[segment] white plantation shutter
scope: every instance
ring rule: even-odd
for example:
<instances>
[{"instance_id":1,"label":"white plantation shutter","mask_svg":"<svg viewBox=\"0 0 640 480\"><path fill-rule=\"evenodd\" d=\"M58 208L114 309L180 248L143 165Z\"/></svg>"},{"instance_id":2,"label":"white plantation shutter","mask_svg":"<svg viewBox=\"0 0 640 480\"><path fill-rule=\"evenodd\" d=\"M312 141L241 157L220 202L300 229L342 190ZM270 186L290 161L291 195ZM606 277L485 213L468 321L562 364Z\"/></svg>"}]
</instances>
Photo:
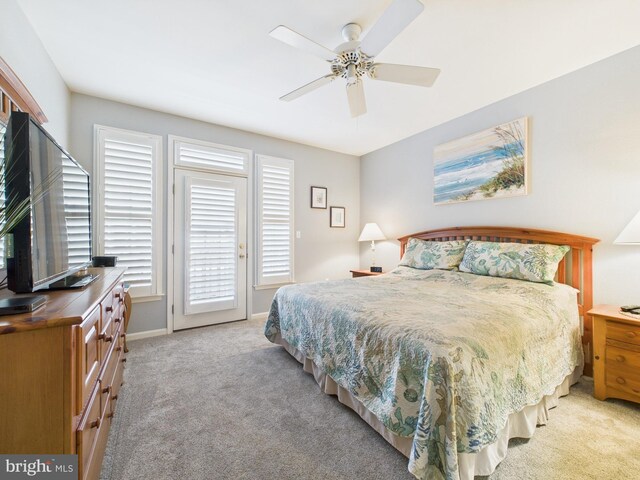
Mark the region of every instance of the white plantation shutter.
<instances>
[{"instance_id":1,"label":"white plantation shutter","mask_svg":"<svg viewBox=\"0 0 640 480\"><path fill-rule=\"evenodd\" d=\"M294 250L293 239L293 192L294 167L293 161L266 156L256 155L257 179L258 184L257 193L257 217L258 221L257 230L258 235L257 256L257 285L262 286L294 282L293 254Z\"/></svg>"},{"instance_id":2,"label":"white plantation shutter","mask_svg":"<svg viewBox=\"0 0 640 480\"><path fill-rule=\"evenodd\" d=\"M89 191L88 178L69 157L62 156L62 175L65 218L69 259L69 267L73 268L85 264L91 260L90 242Z\"/></svg>"},{"instance_id":3,"label":"white plantation shutter","mask_svg":"<svg viewBox=\"0 0 640 480\"><path fill-rule=\"evenodd\" d=\"M96 216L98 220L98 250L101 254L118 256L118 266L127 267L124 280L131 285L133 296L151 296L159 293L159 277L161 273L160 254L161 241L160 188L161 150L162 140L160 136L96 126L98 175L94 175L100 182L96 207Z\"/></svg>"},{"instance_id":4,"label":"white plantation shutter","mask_svg":"<svg viewBox=\"0 0 640 480\"><path fill-rule=\"evenodd\" d=\"M202 141L178 137L169 135L169 144L173 145L174 163L178 166L184 166L198 168L202 168L213 171L226 172L240 174L247 174L251 151L244 149Z\"/></svg>"},{"instance_id":5,"label":"white plantation shutter","mask_svg":"<svg viewBox=\"0 0 640 480\"><path fill-rule=\"evenodd\" d=\"M229 309L237 306L237 253L238 237L237 198L235 187L225 182L202 179L188 178L185 191L187 208L185 262L186 273L185 304L185 315Z\"/></svg>"}]
</instances>

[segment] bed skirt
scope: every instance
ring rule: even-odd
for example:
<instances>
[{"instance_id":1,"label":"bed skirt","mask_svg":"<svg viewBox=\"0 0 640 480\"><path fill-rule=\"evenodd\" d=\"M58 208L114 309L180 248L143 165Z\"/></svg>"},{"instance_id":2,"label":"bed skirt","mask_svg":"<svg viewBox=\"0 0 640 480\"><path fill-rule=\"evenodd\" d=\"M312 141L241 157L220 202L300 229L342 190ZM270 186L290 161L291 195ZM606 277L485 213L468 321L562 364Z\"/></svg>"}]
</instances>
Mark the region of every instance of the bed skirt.
<instances>
[{"instance_id":1,"label":"bed skirt","mask_svg":"<svg viewBox=\"0 0 640 480\"><path fill-rule=\"evenodd\" d=\"M498 440L494 443L486 446L479 453L458 453L459 474L460 480L473 480L474 476L486 476L491 474L502 460L506 457L509 439L514 438L531 438L537 426L546 424L549 417L549 410L557 406L559 397L567 395L570 387L580 379L584 365L580 365L559 384L551 395L547 395L536 405L528 406L519 412L510 415L505 426L498 435ZM286 351L302 364L305 372L312 374L323 392L330 395L335 395L340 402L353 410L388 442L406 457L410 456L413 441L413 437L400 437L388 430L380 420L376 417L357 399L347 390L336 383L331 377L320 370L314 362L284 340L278 332L276 342L283 347Z\"/></svg>"}]
</instances>

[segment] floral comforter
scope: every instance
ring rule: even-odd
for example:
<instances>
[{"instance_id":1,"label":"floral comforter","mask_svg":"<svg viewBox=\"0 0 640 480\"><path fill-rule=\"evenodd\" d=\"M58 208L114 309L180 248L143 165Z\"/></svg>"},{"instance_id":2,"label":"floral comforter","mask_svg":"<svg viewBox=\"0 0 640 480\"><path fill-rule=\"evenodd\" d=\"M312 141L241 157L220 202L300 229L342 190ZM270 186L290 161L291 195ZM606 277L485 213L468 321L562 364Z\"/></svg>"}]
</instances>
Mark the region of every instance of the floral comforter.
<instances>
[{"instance_id":1,"label":"floral comforter","mask_svg":"<svg viewBox=\"0 0 640 480\"><path fill-rule=\"evenodd\" d=\"M395 435L414 438L408 470L419 479L458 479L457 452L472 453L495 441L509 414L539 402L544 395L549 394L582 362L582 351L575 289L562 284L550 285L439 270L422 270L400 267L388 274L372 277L286 286L277 290L265 328L265 336L276 344L279 336L309 358L338 384L347 389Z\"/></svg>"}]
</instances>

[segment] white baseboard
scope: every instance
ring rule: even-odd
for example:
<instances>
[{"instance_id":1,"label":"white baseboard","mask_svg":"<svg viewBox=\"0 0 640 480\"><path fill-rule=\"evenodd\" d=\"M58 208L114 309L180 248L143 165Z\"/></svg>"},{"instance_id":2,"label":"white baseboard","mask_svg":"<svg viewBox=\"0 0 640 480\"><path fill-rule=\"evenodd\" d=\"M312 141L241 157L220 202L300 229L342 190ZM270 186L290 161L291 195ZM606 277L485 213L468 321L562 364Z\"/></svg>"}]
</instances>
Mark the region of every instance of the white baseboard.
<instances>
[{"instance_id":1,"label":"white baseboard","mask_svg":"<svg viewBox=\"0 0 640 480\"><path fill-rule=\"evenodd\" d=\"M259 313L253 314L252 313L251 320L266 320L269 312L263 312Z\"/></svg>"},{"instance_id":2,"label":"white baseboard","mask_svg":"<svg viewBox=\"0 0 640 480\"><path fill-rule=\"evenodd\" d=\"M146 331L127 334L127 341L133 341L142 339L147 338L165 335L167 335L169 331L165 328L163 329L150 330Z\"/></svg>"}]
</instances>

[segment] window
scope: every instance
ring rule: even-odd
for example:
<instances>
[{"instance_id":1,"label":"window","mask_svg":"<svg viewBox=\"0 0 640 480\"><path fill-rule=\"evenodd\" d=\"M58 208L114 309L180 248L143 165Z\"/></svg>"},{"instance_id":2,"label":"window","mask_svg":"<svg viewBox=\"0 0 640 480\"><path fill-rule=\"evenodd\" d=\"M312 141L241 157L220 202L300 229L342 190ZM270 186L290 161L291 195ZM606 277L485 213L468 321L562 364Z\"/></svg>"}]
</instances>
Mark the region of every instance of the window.
<instances>
[{"instance_id":1,"label":"window","mask_svg":"<svg viewBox=\"0 0 640 480\"><path fill-rule=\"evenodd\" d=\"M118 266L128 267L124 278L131 286L132 296L139 297L158 295L161 291L162 266L161 261L162 244L161 237L162 228L161 199L161 159L162 137L101 126L95 126L96 161L93 174L96 196L94 204L94 218L97 254L118 256Z\"/></svg>"},{"instance_id":2,"label":"window","mask_svg":"<svg viewBox=\"0 0 640 480\"><path fill-rule=\"evenodd\" d=\"M250 150L222 145L209 142L185 138L169 135L169 147L172 151L175 165L230 173L241 175L247 175L249 162L251 155Z\"/></svg>"},{"instance_id":3,"label":"window","mask_svg":"<svg viewBox=\"0 0 640 480\"><path fill-rule=\"evenodd\" d=\"M265 156L257 154L256 159L257 197L257 263L256 282L258 286L277 285L294 281L293 210L294 193L293 189L294 173L293 161Z\"/></svg>"},{"instance_id":4,"label":"window","mask_svg":"<svg viewBox=\"0 0 640 480\"><path fill-rule=\"evenodd\" d=\"M64 212L69 259L69 267L78 267L90 260L90 250L89 246L90 234L89 202L88 198L89 188L87 176L77 168L73 161L66 156L62 156L62 177L64 204Z\"/></svg>"}]
</instances>

